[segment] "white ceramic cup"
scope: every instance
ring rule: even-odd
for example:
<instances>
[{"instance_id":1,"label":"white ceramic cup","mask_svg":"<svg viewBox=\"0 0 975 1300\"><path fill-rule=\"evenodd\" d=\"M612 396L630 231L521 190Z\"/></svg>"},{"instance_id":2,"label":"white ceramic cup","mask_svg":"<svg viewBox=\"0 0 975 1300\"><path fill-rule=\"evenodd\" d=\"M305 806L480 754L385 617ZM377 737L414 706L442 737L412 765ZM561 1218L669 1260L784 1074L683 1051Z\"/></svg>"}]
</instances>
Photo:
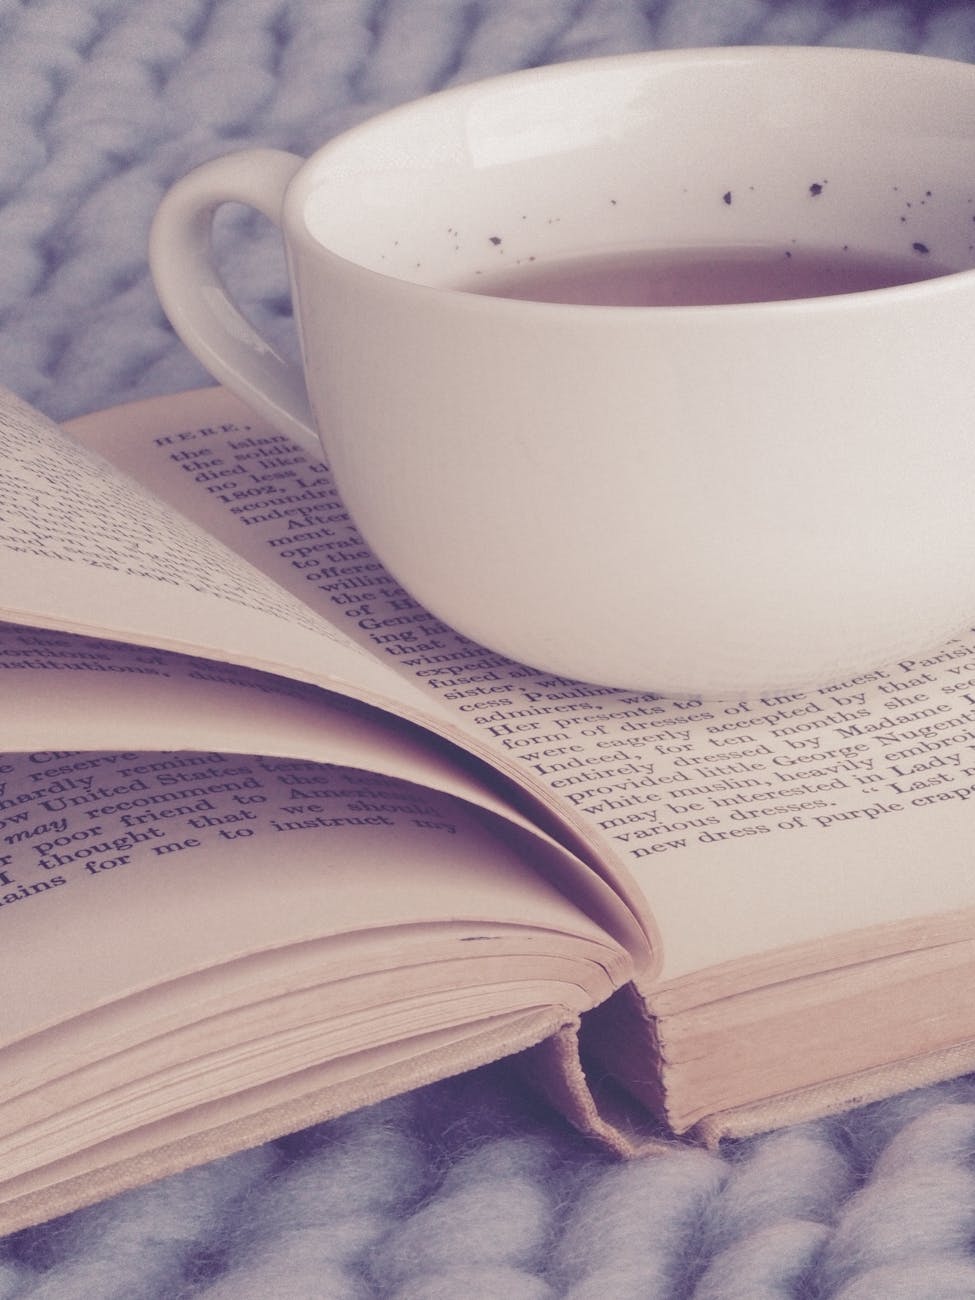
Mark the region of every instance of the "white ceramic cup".
<instances>
[{"instance_id":1,"label":"white ceramic cup","mask_svg":"<svg viewBox=\"0 0 975 1300\"><path fill-rule=\"evenodd\" d=\"M975 616L975 67L951 61L880 52L814 48L742 48L642 54L548 67L457 88L389 112L332 140L306 161L272 150L247 151L203 165L167 193L154 224L150 257L159 295L178 333L215 376L285 432L313 446L319 436L345 502L371 548L424 605L468 636L527 663L569 677L663 693L740 695L837 681L939 642ZM592 306L517 301L462 290L505 266L617 250L716 246L835 251L936 264L952 273L910 285L796 300L707 306ZM214 266L208 237L215 208L228 200L253 205L282 228L305 367L282 361L237 311Z\"/></svg>"}]
</instances>

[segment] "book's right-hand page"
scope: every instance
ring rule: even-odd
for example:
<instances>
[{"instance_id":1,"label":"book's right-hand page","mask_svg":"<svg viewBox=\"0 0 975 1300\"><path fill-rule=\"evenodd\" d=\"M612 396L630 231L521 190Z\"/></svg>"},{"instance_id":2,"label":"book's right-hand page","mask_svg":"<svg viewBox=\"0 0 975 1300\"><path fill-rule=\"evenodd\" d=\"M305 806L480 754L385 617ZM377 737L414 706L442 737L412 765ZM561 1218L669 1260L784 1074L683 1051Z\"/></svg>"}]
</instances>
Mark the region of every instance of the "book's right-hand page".
<instances>
[{"instance_id":1,"label":"book's right-hand page","mask_svg":"<svg viewBox=\"0 0 975 1300\"><path fill-rule=\"evenodd\" d=\"M211 391L178 399L169 413L157 402L93 416L72 426L76 434L336 624L453 718L472 746L555 805L613 862L621 890L647 899L664 939L663 966L655 973L654 988L672 985L699 971L735 963L747 984L747 960L878 927L975 908L975 874L970 869L969 801L975 799L975 630L943 647L802 693L774 694L748 701L676 700L571 681L517 665L461 637L413 602L369 552L342 509L327 468L258 420L233 398ZM238 432L220 435L220 417Z\"/></svg>"}]
</instances>

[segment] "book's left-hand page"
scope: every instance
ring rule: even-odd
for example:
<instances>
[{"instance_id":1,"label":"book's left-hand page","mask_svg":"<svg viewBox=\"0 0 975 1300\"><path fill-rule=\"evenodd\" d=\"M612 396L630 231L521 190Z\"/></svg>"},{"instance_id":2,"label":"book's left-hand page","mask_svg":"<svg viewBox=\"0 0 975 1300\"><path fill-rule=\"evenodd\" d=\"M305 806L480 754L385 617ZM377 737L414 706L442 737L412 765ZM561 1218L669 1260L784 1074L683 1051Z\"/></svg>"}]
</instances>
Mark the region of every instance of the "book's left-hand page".
<instances>
[{"instance_id":1,"label":"book's left-hand page","mask_svg":"<svg viewBox=\"0 0 975 1300\"><path fill-rule=\"evenodd\" d=\"M437 713L437 706L304 604L98 456L86 450L28 406L6 392L0 398L0 618L16 623L99 636L242 664L335 689L388 707Z\"/></svg>"},{"instance_id":2,"label":"book's left-hand page","mask_svg":"<svg viewBox=\"0 0 975 1300\"><path fill-rule=\"evenodd\" d=\"M298 761L208 753L39 752L0 756L0 851L0 905L6 991L0 1019L0 1228L3 1232L114 1190L399 1090L529 1045L611 993L630 968L625 952L528 862L545 850L496 831L494 821L456 801L387 777Z\"/></svg>"},{"instance_id":3,"label":"book's left-hand page","mask_svg":"<svg viewBox=\"0 0 975 1300\"><path fill-rule=\"evenodd\" d=\"M209 532L206 520L195 522L104 458L11 396L0 397L0 620L36 630L36 643L17 635L0 642L0 706L8 719L4 748L67 748L199 749L280 755L349 765L412 781L463 798L526 829L530 821L472 762L452 753L437 737L459 738L455 721L444 705L344 634L337 624ZM207 407L198 394L143 403L167 444L178 436L179 420ZM171 655L164 665L123 662L102 641L155 650ZM123 442L131 407L92 416L90 422ZM576 832L560 824L551 832L591 866L592 853ZM88 638L88 645L59 645L57 632ZM251 679L255 668L287 680ZM357 708L355 700L378 706L382 712ZM302 687L327 687L331 699ZM179 662L186 654L211 663ZM225 396L212 390L225 414ZM207 432L195 425L191 437Z\"/></svg>"}]
</instances>

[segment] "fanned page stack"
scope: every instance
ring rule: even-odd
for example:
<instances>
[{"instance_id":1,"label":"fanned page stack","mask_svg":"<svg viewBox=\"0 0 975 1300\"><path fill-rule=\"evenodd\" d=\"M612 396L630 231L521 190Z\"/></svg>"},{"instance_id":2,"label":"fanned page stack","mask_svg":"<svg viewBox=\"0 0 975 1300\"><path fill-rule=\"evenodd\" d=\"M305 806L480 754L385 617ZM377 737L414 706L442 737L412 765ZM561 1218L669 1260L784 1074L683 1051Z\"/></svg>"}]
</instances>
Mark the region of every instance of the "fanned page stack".
<instances>
[{"instance_id":1,"label":"fanned page stack","mask_svg":"<svg viewBox=\"0 0 975 1300\"><path fill-rule=\"evenodd\" d=\"M326 467L259 422L232 397L213 389L101 412L61 430L8 394L0 407L0 719L0 919L5 991L0 1009L0 1231L6 1232L121 1189L491 1059L511 1055L567 1118L622 1155L685 1135L708 1142L759 1131L968 1070L975 1062L975 896L970 801L975 807L975 633L910 659L806 692L745 701L675 700L565 681L507 661L452 632L416 603L374 559L346 517Z\"/></svg>"}]
</instances>

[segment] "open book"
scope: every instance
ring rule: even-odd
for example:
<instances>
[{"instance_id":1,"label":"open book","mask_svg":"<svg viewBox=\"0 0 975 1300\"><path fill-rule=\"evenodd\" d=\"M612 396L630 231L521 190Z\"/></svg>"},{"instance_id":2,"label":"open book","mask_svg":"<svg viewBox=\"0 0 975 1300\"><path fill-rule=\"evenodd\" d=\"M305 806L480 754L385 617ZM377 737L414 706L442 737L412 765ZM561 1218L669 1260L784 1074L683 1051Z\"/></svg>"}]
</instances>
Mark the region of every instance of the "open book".
<instances>
[{"instance_id":1,"label":"open book","mask_svg":"<svg viewBox=\"0 0 975 1300\"><path fill-rule=\"evenodd\" d=\"M711 1143L826 1112L975 1067L975 836L975 636L810 692L743 701L674 700L567 681L509 662L452 632L415 604L369 553L345 515L327 470L218 389L93 414L61 431L9 395L0 406L0 941L5 969L0 1021L0 1231L7 1231L146 1180L481 1063L511 1054L569 1119L621 1154L685 1133Z\"/></svg>"}]
</instances>

